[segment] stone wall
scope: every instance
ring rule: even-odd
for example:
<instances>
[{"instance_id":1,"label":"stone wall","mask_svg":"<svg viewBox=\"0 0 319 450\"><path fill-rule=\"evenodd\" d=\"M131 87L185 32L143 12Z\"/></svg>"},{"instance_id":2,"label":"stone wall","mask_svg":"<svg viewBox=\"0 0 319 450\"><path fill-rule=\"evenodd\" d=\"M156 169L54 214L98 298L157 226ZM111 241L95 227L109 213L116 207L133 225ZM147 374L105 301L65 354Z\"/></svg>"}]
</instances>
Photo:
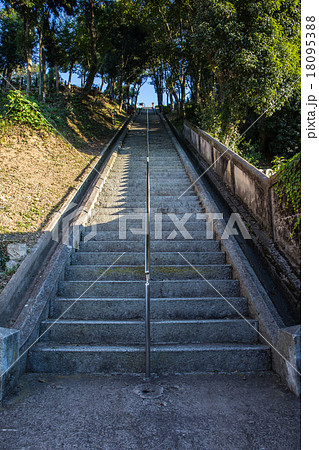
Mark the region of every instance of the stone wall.
<instances>
[{"instance_id":1,"label":"stone wall","mask_svg":"<svg viewBox=\"0 0 319 450\"><path fill-rule=\"evenodd\" d=\"M184 137L210 166L229 188L233 194L237 196L283 253L295 268L300 272L300 236L296 235L292 238L290 238L293 220L289 219L289 212L283 210L276 193L276 176L269 178L263 173L244 159L226 147L211 136L196 126L185 120L182 133Z\"/></svg>"}]
</instances>

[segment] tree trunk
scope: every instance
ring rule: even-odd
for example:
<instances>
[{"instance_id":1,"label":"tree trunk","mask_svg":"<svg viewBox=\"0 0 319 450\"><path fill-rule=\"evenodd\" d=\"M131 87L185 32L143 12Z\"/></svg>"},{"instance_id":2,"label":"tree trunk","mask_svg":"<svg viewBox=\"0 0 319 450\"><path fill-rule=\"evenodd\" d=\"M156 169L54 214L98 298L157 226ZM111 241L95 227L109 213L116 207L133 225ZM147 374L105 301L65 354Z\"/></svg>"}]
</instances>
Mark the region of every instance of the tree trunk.
<instances>
[{"instance_id":1,"label":"tree trunk","mask_svg":"<svg viewBox=\"0 0 319 450\"><path fill-rule=\"evenodd\" d=\"M91 57L91 65L87 79L83 90L83 94L86 95L90 92L95 76L98 71L97 52L97 35L95 26L94 11L94 0L89 0L89 29L90 35Z\"/></svg>"},{"instance_id":2,"label":"tree trunk","mask_svg":"<svg viewBox=\"0 0 319 450\"><path fill-rule=\"evenodd\" d=\"M43 102L45 102L47 93L47 85L46 68L46 61L45 56L43 51L42 64L42 70L43 88L43 93L42 98Z\"/></svg>"},{"instance_id":3,"label":"tree trunk","mask_svg":"<svg viewBox=\"0 0 319 450\"><path fill-rule=\"evenodd\" d=\"M91 66L88 76L86 80L85 85L83 89L83 93L84 95L88 95L90 93L92 86L94 82L95 77L98 71L98 69Z\"/></svg>"},{"instance_id":4,"label":"tree trunk","mask_svg":"<svg viewBox=\"0 0 319 450\"><path fill-rule=\"evenodd\" d=\"M120 75L119 88L119 108L121 111L123 104L123 81L124 63L124 59L123 48L122 46L121 59Z\"/></svg>"},{"instance_id":5,"label":"tree trunk","mask_svg":"<svg viewBox=\"0 0 319 450\"><path fill-rule=\"evenodd\" d=\"M122 109L123 103L123 80L121 75L120 79L119 88L119 109Z\"/></svg>"},{"instance_id":6,"label":"tree trunk","mask_svg":"<svg viewBox=\"0 0 319 450\"><path fill-rule=\"evenodd\" d=\"M183 81L181 83L181 92L180 109L180 115L182 119L184 119L185 111L185 79L183 79Z\"/></svg>"},{"instance_id":7,"label":"tree trunk","mask_svg":"<svg viewBox=\"0 0 319 450\"><path fill-rule=\"evenodd\" d=\"M175 107L173 95L173 91L171 87L169 90L170 102L171 106L171 110L174 111Z\"/></svg>"},{"instance_id":8,"label":"tree trunk","mask_svg":"<svg viewBox=\"0 0 319 450\"><path fill-rule=\"evenodd\" d=\"M136 93L134 105L135 109L137 108L138 95L139 95L140 88L139 88Z\"/></svg>"},{"instance_id":9,"label":"tree trunk","mask_svg":"<svg viewBox=\"0 0 319 450\"><path fill-rule=\"evenodd\" d=\"M102 79L100 89L100 91L101 93L104 85L104 77L102 73Z\"/></svg>"},{"instance_id":10,"label":"tree trunk","mask_svg":"<svg viewBox=\"0 0 319 450\"><path fill-rule=\"evenodd\" d=\"M6 68L5 66L2 74L1 85L1 86L5 86L6 84L5 78L6 74Z\"/></svg>"},{"instance_id":11,"label":"tree trunk","mask_svg":"<svg viewBox=\"0 0 319 450\"><path fill-rule=\"evenodd\" d=\"M11 67L9 66L7 66L6 76L8 83L12 82L11 81L11 79L13 71ZM8 84L8 88L10 85L10 84Z\"/></svg>"},{"instance_id":12,"label":"tree trunk","mask_svg":"<svg viewBox=\"0 0 319 450\"><path fill-rule=\"evenodd\" d=\"M127 84L126 89L127 103L129 106L130 94L130 86L131 85Z\"/></svg>"},{"instance_id":13,"label":"tree trunk","mask_svg":"<svg viewBox=\"0 0 319 450\"><path fill-rule=\"evenodd\" d=\"M39 29L39 70L39 95L41 98L43 90L42 77L42 64L43 46L43 36L42 31L40 26Z\"/></svg>"},{"instance_id":14,"label":"tree trunk","mask_svg":"<svg viewBox=\"0 0 319 450\"><path fill-rule=\"evenodd\" d=\"M201 77L202 73L201 72L201 68L200 66L196 77L194 81L194 100L196 104L197 105L201 103L200 93Z\"/></svg>"},{"instance_id":15,"label":"tree trunk","mask_svg":"<svg viewBox=\"0 0 319 450\"><path fill-rule=\"evenodd\" d=\"M68 86L67 84L68 90L70 90L71 86L71 81L73 69L74 64L72 61L71 66L69 71Z\"/></svg>"},{"instance_id":16,"label":"tree trunk","mask_svg":"<svg viewBox=\"0 0 319 450\"><path fill-rule=\"evenodd\" d=\"M156 90L158 102L159 111L162 112L163 108L163 91L162 87L161 76L157 74L154 79L155 83Z\"/></svg>"},{"instance_id":17,"label":"tree trunk","mask_svg":"<svg viewBox=\"0 0 319 450\"><path fill-rule=\"evenodd\" d=\"M25 47L25 51L27 66L27 74L26 93L29 93L31 90L31 80L32 60L32 49L30 43L30 25L29 18L26 16L24 19L24 33Z\"/></svg>"},{"instance_id":18,"label":"tree trunk","mask_svg":"<svg viewBox=\"0 0 319 450\"><path fill-rule=\"evenodd\" d=\"M110 85L110 96L111 100L114 100L115 90L115 79L113 78L111 78Z\"/></svg>"},{"instance_id":19,"label":"tree trunk","mask_svg":"<svg viewBox=\"0 0 319 450\"><path fill-rule=\"evenodd\" d=\"M135 103L135 99L136 91L137 83L134 83L132 91L131 105L133 105Z\"/></svg>"},{"instance_id":20,"label":"tree trunk","mask_svg":"<svg viewBox=\"0 0 319 450\"><path fill-rule=\"evenodd\" d=\"M59 71L57 63L55 63L55 69L56 85L56 92L58 95L59 91Z\"/></svg>"},{"instance_id":21,"label":"tree trunk","mask_svg":"<svg viewBox=\"0 0 319 450\"><path fill-rule=\"evenodd\" d=\"M177 105L178 112L180 113L180 102L174 87L171 87L171 93L175 100Z\"/></svg>"},{"instance_id":22,"label":"tree trunk","mask_svg":"<svg viewBox=\"0 0 319 450\"><path fill-rule=\"evenodd\" d=\"M267 134L266 125L266 121L265 116L264 116L259 119L258 128L259 128L260 146L260 150L263 155L266 159L270 159L273 156L270 150L269 145L269 137Z\"/></svg>"},{"instance_id":23,"label":"tree trunk","mask_svg":"<svg viewBox=\"0 0 319 450\"><path fill-rule=\"evenodd\" d=\"M218 89L218 101L219 105L223 105L224 101L224 94L223 90L224 78L222 74L216 71L214 74L217 81Z\"/></svg>"}]
</instances>

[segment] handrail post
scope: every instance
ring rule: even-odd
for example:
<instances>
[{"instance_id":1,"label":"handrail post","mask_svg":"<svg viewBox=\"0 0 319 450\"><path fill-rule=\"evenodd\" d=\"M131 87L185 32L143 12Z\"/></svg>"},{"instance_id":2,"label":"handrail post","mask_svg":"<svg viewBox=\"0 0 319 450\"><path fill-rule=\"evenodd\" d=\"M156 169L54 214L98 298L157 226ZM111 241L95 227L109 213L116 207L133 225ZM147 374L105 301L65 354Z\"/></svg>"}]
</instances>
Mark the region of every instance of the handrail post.
<instances>
[{"instance_id":1,"label":"handrail post","mask_svg":"<svg viewBox=\"0 0 319 450\"><path fill-rule=\"evenodd\" d=\"M146 166L147 170L146 187L146 215L145 238L145 305L145 367L146 379L149 379L151 370L150 365L150 181L149 158L149 119L148 108L147 111L147 162Z\"/></svg>"}]
</instances>

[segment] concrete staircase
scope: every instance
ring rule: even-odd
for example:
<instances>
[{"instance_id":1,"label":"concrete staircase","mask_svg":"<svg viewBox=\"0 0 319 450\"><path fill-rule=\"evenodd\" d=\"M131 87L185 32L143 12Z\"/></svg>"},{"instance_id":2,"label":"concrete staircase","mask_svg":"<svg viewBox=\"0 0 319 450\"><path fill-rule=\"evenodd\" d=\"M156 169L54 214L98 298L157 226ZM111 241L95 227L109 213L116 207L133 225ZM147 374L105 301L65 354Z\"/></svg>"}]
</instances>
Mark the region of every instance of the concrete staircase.
<instances>
[{"instance_id":1,"label":"concrete staircase","mask_svg":"<svg viewBox=\"0 0 319 450\"><path fill-rule=\"evenodd\" d=\"M242 319L224 298L213 289L210 284L243 315L248 317L247 300L240 296L239 282L232 279L232 267L226 263L225 256L211 231L207 234L206 221L196 219L196 213L204 213L195 192L192 188L178 201L178 197L191 185L188 176L158 116L150 115L151 223L151 320L151 371L157 373L170 372L245 371L266 370L270 368L270 353L268 347L258 342L257 321ZM145 301L144 250L144 236L127 230L126 239L119 239L119 214L133 214L145 210L146 162L146 115L141 113L128 135L95 207L90 223L84 229L79 251L73 252L71 264L66 269L64 281L60 283L58 296L51 304L51 317L42 323L40 332L48 331L29 353L28 371L45 372L74 373L79 372L140 373L145 371L144 341L145 337L144 312ZM166 213L174 213L180 218L186 213L192 214L185 227L193 239L186 239L178 230L175 236L170 234L177 228ZM142 228L142 220L130 218L127 222L129 228ZM162 212L162 239L155 239L155 221L159 232L160 217ZM93 238L85 242L93 224L97 224L97 232ZM178 251L208 280L210 285L188 264ZM53 322L66 310L66 314L50 328Z\"/></svg>"}]
</instances>

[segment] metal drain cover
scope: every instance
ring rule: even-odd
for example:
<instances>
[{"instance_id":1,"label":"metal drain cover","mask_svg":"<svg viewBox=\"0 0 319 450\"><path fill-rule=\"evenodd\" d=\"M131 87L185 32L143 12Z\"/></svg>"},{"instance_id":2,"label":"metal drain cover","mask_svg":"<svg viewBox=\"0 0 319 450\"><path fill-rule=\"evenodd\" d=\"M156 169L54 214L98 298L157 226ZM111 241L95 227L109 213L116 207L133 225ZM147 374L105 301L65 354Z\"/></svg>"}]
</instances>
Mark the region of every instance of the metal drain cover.
<instances>
[{"instance_id":1,"label":"metal drain cover","mask_svg":"<svg viewBox=\"0 0 319 450\"><path fill-rule=\"evenodd\" d=\"M154 399L158 398L162 395L163 391L163 387L154 385L152 384L145 384L135 387L134 392L142 398L145 399Z\"/></svg>"}]
</instances>

